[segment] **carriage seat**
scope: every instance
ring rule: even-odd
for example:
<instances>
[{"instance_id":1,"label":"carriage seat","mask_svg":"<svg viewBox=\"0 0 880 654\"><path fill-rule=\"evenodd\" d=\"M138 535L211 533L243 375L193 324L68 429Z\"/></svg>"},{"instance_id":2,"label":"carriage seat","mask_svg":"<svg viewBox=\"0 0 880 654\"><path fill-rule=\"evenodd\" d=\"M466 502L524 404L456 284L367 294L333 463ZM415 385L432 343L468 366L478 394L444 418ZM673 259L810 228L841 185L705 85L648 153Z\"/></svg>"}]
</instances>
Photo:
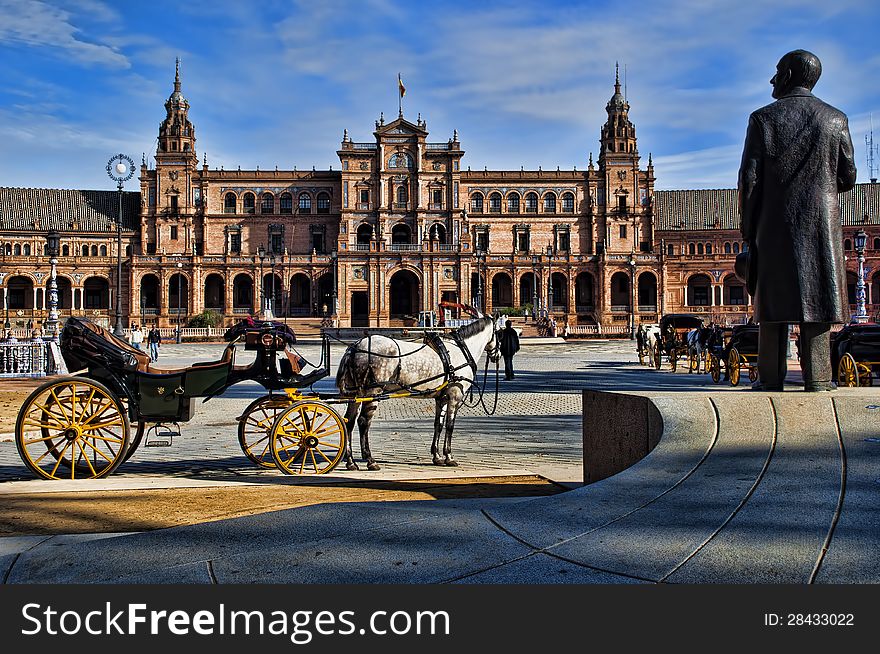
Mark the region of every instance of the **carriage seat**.
<instances>
[{"instance_id":1,"label":"carriage seat","mask_svg":"<svg viewBox=\"0 0 880 654\"><path fill-rule=\"evenodd\" d=\"M149 356L145 356L146 360L146 365L142 367L140 358L138 358L138 371L154 374L182 374L189 371L196 370L203 371L215 368L233 367L235 347L226 347L221 358L215 361L201 362L197 362L187 367L179 368L166 368L155 366L150 363Z\"/></svg>"}]
</instances>

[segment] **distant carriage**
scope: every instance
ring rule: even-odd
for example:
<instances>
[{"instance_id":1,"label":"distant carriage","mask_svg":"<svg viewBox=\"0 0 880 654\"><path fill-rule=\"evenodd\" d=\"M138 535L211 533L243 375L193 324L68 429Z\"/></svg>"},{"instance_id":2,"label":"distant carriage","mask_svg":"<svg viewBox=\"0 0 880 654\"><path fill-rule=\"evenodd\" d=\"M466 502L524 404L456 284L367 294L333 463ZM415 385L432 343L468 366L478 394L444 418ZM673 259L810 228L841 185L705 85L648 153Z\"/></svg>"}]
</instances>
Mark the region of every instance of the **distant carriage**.
<instances>
[{"instance_id":1,"label":"distant carriage","mask_svg":"<svg viewBox=\"0 0 880 654\"><path fill-rule=\"evenodd\" d=\"M757 365L758 351L758 325L750 324L736 326L730 330L725 329L720 332L721 338L715 341L709 349L710 363L710 372L714 382L719 384L723 365L727 380L734 386L738 386L743 370L747 374L750 381L755 382L758 377Z\"/></svg>"},{"instance_id":2,"label":"distant carriage","mask_svg":"<svg viewBox=\"0 0 880 654\"><path fill-rule=\"evenodd\" d=\"M693 314L667 314L662 317L659 326L659 335L654 346L654 366L658 371L662 365L662 356L666 356L673 371L677 369L677 359L688 355L687 335L691 330L703 328L703 319Z\"/></svg>"},{"instance_id":3,"label":"distant carriage","mask_svg":"<svg viewBox=\"0 0 880 654\"><path fill-rule=\"evenodd\" d=\"M872 386L874 375L880 372L880 325L872 323L846 325L840 331L833 335L831 347L832 370L836 371L838 385L850 387L863 386Z\"/></svg>"}]
</instances>

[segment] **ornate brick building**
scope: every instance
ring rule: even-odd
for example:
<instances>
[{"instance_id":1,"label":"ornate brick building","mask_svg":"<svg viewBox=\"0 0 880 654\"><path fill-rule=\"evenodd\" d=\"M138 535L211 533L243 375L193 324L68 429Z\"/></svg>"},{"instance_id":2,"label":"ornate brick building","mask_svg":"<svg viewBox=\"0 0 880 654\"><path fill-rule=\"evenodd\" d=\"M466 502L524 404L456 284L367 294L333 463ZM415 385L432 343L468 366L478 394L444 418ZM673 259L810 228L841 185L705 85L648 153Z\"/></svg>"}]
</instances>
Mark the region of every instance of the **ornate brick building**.
<instances>
[{"instance_id":1,"label":"ornate brick building","mask_svg":"<svg viewBox=\"0 0 880 654\"><path fill-rule=\"evenodd\" d=\"M444 141L431 141L425 120L378 119L370 140L355 142L346 129L338 149L339 170L229 170L211 168L197 157L196 134L178 72L159 129L154 168L141 163L139 193L125 193L122 224L125 252L122 286L123 313L133 321L172 326L208 309L219 312L227 324L246 314L264 312L290 319L336 315L339 325L386 326L412 321L422 312L436 311L441 300L471 303L488 310L546 309L562 324L626 328L676 310L702 312L721 322L743 322L749 313L748 296L733 275L734 256L740 249L735 190L656 191L651 156L643 169L629 107L617 78L600 134L599 157L580 170L471 170L456 131ZM0 188L0 284L14 324L44 319L48 261L43 253L46 229L62 231L59 279L62 315L80 312L105 322L110 316L115 285L116 192ZM868 233L869 302L880 297L880 186L871 182L841 196L846 239L862 226ZM848 268L857 269L850 245Z\"/></svg>"}]
</instances>

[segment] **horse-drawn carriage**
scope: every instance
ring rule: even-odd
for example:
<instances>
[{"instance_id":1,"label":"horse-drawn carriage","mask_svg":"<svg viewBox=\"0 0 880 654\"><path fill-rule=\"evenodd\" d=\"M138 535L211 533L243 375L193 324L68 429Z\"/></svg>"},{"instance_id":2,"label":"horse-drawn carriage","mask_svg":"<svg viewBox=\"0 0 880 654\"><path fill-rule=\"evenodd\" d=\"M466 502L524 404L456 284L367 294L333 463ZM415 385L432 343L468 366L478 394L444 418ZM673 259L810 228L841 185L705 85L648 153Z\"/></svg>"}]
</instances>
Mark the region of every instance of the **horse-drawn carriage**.
<instances>
[{"instance_id":1,"label":"horse-drawn carriage","mask_svg":"<svg viewBox=\"0 0 880 654\"><path fill-rule=\"evenodd\" d=\"M701 329L703 325L703 319L693 314L668 314L661 317L659 328L659 333L654 346L653 361L655 369L659 370L662 365L662 355L666 355L673 371L677 370L677 361L679 357L688 356L688 344L687 339L688 333L695 329Z\"/></svg>"},{"instance_id":2,"label":"horse-drawn carriage","mask_svg":"<svg viewBox=\"0 0 880 654\"><path fill-rule=\"evenodd\" d=\"M242 322L226 332L228 344L219 360L197 363L183 369L156 368L145 353L88 320L68 318L59 343L68 370L81 374L49 380L28 396L18 415L15 434L18 451L26 466L38 476L50 479L103 478L130 458L146 436L146 445L168 445L179 432L179 423L192 419L194 399L204 397L206 401L242 381L253 380L271 392L253 402L239 419L239 442L246 456L260 466L277 467L287 474L327 472L337 465L345 451L347 432L342 418L328 403L316 397L301 397L295 391L329 375L329 348L325 339L320 364L311 366L294 348L295 333L280 322ZM256 351L254 362L240 367L234 364L236 346L243 341L245 350ZM294 391L275 395L279 390Z\"/></svg>"},{"instance_id":3,"label":"horse-drawn carriage","mask_svg":"<svg viewBox=\"0 0 880 654\"><path fill-rule=\"evenodd\" d=\"M60 350L69 370L78 374L46 381L25 400L17 418L15 437L21 460L36 475L50 480L106 477L132 456L139 445L170 445L175 435L179 436L179 423L192 419L194 398L214 398L238 382L255 381L269 392L253 401L238 419L238 441L245 455L260 467L276 467L288 474L322 474L334 469L344 457L348 469L356 469L350 446L350 425L359 424L362 454L371 470L379 468L369 451L368 430L378 400L415 395L435 399L434 439L431 451L436 465L457 465L450 450L456 412L476 379L478 359L484 351L488 354L484 382L489 360L495 361L497 381L498 342L492 317L477 313L477 319L447 334L429 333L422 342L401 341L383 336L368 336L347 347L337 377L338 394L302 391L330 374L329 339L323 334L320 363L312 365L294 348L295 334L283 323L248 320L232 327L224 335L229 343L218 361L196 363L186 368L166 369L153 366L148 355L83 318L69 317L61 334ZM235 366L235 349L240 342L256 356L249 365ZM344 419L331 405L337 403L348 404ZM441 449L438 438L445 429L445 440Z\"/></svg>"},{"instance_id":4,"label":"horse-drawn carriage","mask_svg":"<svg viewBox=\"0 0 880 654\"><path fill-rule=\"evenodd\" d=\"M722 366L724 366L725 378L734 386L739 384L742 371L746 370L749 380L753 382L757 380L758 334L758 326L753 324L736 325L732 328L720 328L719 337L714 340L708 351L710 372L714 383L721 382Z\"/></svg>"},{"instance_id":5,"label":"horse-drawn carriage","mask_svg":"<svg viewBox=\"0 0 880 654\"><path fill-rule=\"evenodd\" d=\"M832 336L831 348L832 370L836 371L838 385L852 387L873 385L873 376L880 371L880 325L873 323L848 324Z\"/></svg>"}]
</instances>

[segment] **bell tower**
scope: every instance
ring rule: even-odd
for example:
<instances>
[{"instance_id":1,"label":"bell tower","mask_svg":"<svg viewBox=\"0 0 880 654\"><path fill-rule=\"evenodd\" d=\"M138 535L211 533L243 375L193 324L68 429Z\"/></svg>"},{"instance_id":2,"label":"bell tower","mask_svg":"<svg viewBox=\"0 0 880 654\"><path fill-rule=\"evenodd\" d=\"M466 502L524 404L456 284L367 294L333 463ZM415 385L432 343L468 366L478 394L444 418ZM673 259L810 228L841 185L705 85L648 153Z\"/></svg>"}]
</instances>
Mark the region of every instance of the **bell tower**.
<instances>
[{"instance_id":1,"label":"bell tower","mask_svg":"<svg viewBox=\"0 0 880 654\"><path fill-rule=\"evenodd\" d=\"M165 104L166 118L160 123L157 152L157 163L160 158L184 159L188 162L197 163L197 156L195 152L195 131L192 124L188 118L189 103L181 92L180 67L179 57L176 62L174 89Z\"/></svg>"},{"instance_id":2,"label":"bell tower","mask_svg":"<svg viewBox=\"0 0 880 654\"><path fill-rule=\"evenodd\" d=\"M647 190L639 170L639 158L635 128L628 115L630 106L621 90L618 65L616 65L614 93L606 105L607 121L601 130L599 164L600 189L599 198L599 212L604 219L600 234L608 252L626 253L639 251L647 239L641 218Z\"/></svg>"}]
</instances>

